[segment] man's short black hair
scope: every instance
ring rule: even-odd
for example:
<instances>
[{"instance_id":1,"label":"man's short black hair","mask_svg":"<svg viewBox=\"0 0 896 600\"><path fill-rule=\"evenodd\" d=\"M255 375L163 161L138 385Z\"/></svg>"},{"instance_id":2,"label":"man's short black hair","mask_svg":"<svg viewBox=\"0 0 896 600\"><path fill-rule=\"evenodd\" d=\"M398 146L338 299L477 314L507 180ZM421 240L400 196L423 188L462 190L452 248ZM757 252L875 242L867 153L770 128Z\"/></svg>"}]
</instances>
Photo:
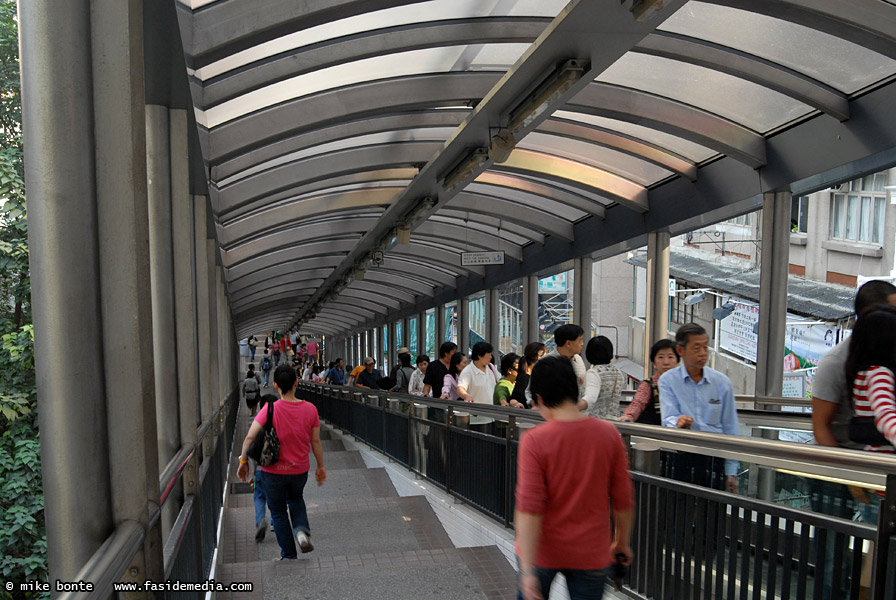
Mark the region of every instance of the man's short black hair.
<instances>
[{"instance_id":1,"label":"man's short black hair","mask_svg":"<svg viewBox=\"0 0 896 600\"><path fill-rule=\"evenodd\" d=\"M471 357L472 361L476 361L487 353L493 353L493 347L487 342L483 341L481 342L477 342L473 347L471 353Z\"/></svg>"},{"instance_id":2,"label":"man's short black hair","mask_svg":"<svg viewBox=\"0 0 896 600\"><path fill-rule=\"evenodd\" d=\"M559 406L565 401L576 403L578 396L578 384L572 363L568 358L559 356L547 356L536 362L532 369L530 380L530 385L532 396L535 402L541 402L546 408L553 408Z\"/></svg>"},{"instance_id":3,"label":"man's short black hair","mask_svg":"<svg viewBox=\"0 0 896 600\"><path fill-rule=\"evenodd\" d=\"M588 343L586 347L586 358L590 364L594 365L609 364L612 360L614 355L612 342L606 336L594 336Z\"/></svg>"},{"instance_id":4,"label":"man's short black hair","mask_svg":"<svg viewBox=\"0 0 896 600\"><path fill-rule=\"evenodd\" d=\"M502 357L500 365L500 371L502 376L505 377L508 375L510 370L518 368L520 356L516 354L511 352Z\"/></svg>"},{"instance_id":5,"label":"man's short black hair","mask_svg":"<svg viewBox=\"0 0 896 600\"><path fill-rule=\"evenodd\" d=\"M398 361L402 367L410 367L411 363L411 353L402 353L398 355Z\"/></svg>"},{"instance_id":6,"label":"man's short black hair","mask_svg":"<svg viewBox=\"0 0 896 600\"><path fill-rule=\"evenodd\" d=\"M425 354L421 354L416 357L415 365L419 365L423 362L429 363L431 361L430 360L429 356Z\"/></svg>"},{"instance_id":7,"label":"man's short black hair","mask_svg":"<svg viewBox=\"0 0 896 600\"><path fill-rule=\"evenodd\" d=\"M896 293L896 286L889 282L881 280L871 280L862 285L857 292L855 299L855 310L857 317L860 317L871 308L877 305L884 304L888 304L888 297Z\"/></svg>"},{"instance_id":8,"label":"man's short black hair","mask_svg":"<svg viewBox=\"0 0 896 600\"><path fill-rule=\"evenodd\" d=\"M688 323L683 325L677 330L675 338L676 345L684 347L688 344L690 335L707 335L706 330L698 324L694 323Z\"/></svg>"},{"instance_id":9,"label":"man's short black hair","mask_svg":"<svg viewBox=\"0 0 896 600\"><path fill-rule=\"evenodd\" d=\"M443 358L453 351L457 349L457 344L452 342L448 341L440 345L439 351L439 359Z\"/></svg>"},{"instance_id":10,"label":"man's short black hair","mask_svg":"<svg viewBox=\"0 0 896 600\"><path fill-rule=\"evenodd\" d=\"M298 380L295 368L288 364L281 364L276 369L274 373L274 381L281 393L290 393Z\"/></svg>"},{"instance_id":11,"label":"man's short black hair","mask_svg":"<svg viewBox=\"0 0 896 600\"><path fill-rule=\"evenodd\" d=\"M335 359L334 364L338 366L338 364L344 359L340 358L336 358L336 361Z\"/></svg>"},{"instance_id":12,"label":"man's short black hair","mask_svg":"<svg viewBox=\"0 0 896 600\"><path fill-rule=\"evenodd\" d=\"M581 326L574 324L567 324L557 327L554 331L554 339L555 343L558 348L563 347L567 342L576 340L584 335L584 331Z\"/></svg>"}]
</instances>

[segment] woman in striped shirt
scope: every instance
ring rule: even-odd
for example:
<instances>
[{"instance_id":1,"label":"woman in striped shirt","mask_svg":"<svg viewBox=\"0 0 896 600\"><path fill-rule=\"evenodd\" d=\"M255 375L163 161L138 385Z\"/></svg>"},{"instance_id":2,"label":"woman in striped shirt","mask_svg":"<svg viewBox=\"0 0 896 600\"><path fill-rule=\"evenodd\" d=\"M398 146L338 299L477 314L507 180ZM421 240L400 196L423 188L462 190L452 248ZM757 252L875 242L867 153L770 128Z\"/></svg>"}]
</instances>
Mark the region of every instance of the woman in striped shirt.
<instances>
[{"instance_id":1,"label":"woman in striped shirt","mask_svg":"<svg viewBox=\"0 0 896 600\"><path fill-rule=\"evenodd\" d=\"M857 322L850 339L849 353L845 365L847 380L853 382L854 417L873 419L873 424L882 437L872 444L870 439L855 439L861 443L866 443L865 450L892 453L896 452L896 382L893 375L896 370L896 307L880 306L863 315ZM850 426L852 439L861 423L854 418Z\"/></svg>"}]
</instances>

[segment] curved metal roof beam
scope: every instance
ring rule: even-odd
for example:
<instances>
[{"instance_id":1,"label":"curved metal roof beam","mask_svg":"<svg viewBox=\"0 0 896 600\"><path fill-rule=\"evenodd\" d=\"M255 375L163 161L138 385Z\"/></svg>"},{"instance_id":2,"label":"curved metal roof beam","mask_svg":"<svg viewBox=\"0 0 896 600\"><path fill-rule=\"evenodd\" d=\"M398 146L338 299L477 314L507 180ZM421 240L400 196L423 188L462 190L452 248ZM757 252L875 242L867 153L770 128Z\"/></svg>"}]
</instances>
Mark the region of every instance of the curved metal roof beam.
<instances>
[{"instance_id":1,"label":"curved metal roof beam","mask_svg":"<svg viewBox=\"0 0 896 600\"><path fill-rule=\"evenodd\" d=\"M321 312L329 311L331 313L337 313L349 318L360 318L359 322L368 319L372 319L377 317L381 314L385 314L357 305L342 303L338 301L327 301L321 308Z\"/></svg>"},{"instance_id":2,"label":"curved metal roof beam","mask_svg":"<svg viewBox=\"0 0 896 600\"><path fill-rule=\"evenodd\" d=\"M826 33L872 50L890 58L896 60L896 18L892 6L878 0L853 0L847 3L836 0L701 0L707 3L721 5L784 20Z\"/></svg>"},{"instance_id":3,"label":"curved metal roof beam","mask_svg":"<svg viewBox=\"0 0 896 600\"><path fill-rule=\"evenodd\" d=\"M353 281L344 291L359 290L376 294L396 300L403 303L414 303L416 300L415 293L411 290L396 289L388 283L375 282L365 278L364 280L358 281Z\"/></svg>"},{"instance_id":4,"label":"curved metal roof beam","mask_svg":"<svg viewBox=\"0 0 896 600\"><path fill-rule=\"evenodd\" d=\"M429 283L435 287L454 287L456 283L456 279L459 275L446 272L426 265L425 259L412 260L406 257L398 255L391 255L387 252L383 264L380 268L400 274L406 273Z\"/></svg>"},{"instance_id":5,"label":"curved metal roof beam","mask_svg":"<svg viewBox=\"0 0 896 600\"><path fill-rule=\"evenodd\" d=\"M190 43L185 45L189 57L188 67L200 68L235 53L298 31L333 21L382 9L418 3L423 0L306 0L301 3L302 10L299 14L295 0L267 0L261 8L254 2L247 3L239 0L219 0L192 13L191 34Z\"/></svg>"},{"instance_id":6,"label":"curved metal roof beam","mask_svg":"<svg viewBox=\"0 0 896 600\"><path fill-rule=\"evenodd\" d=\"M479 17L462 20L448 20L417 23L363 32L295 49L204 81L202 99L203 107L208 108L235 98L241 95L302 74L370 57L427 48L488 43L532 43L552 19L540 17Z\"/></svg>"},{"instance_id":7,"label":"curved metal roof beam","mask_svg":"<svg viewBox=\"0 0 896 600\"><path fill-rule=\"evenodd\" d=\"M376 304L381 306L388 310L397 311L401 306L401 302L380 293L376 293L352 287L349 287L340 292L339 297L351 298L361 300L372 304Z\"/></svg>"},{"instance_id":8,"label":"curved metal roof beam","mask_svg":"<svg viewBox=\"0 0 896 600\"><path fill-rule=\"evenodd\" d=\"M731 121L689 105L637 90L601 83L592 82L568 102L564 109L610 118L646 126L668 133L707 147L729 156L755 169L767 164L766 151L766 141L761 135Z\"/></svg>"},{"instance_id":9,"label":"curved metal roof beam","mask_svg":"<svg viewBox=\"0 0 896 600\"><path fill-rule=\"evenodd\" d=\"M234 303L242 302L249 298L259 294L270 293L278 293L283 290L287 289L294 290L299 290L295 284L303 279L295 274L288 278L280 278L266 281L262 283L242 290L238 292L231 291L231 302ZM317 269L319 270L306 271L301 274L306 280L324 278L331 272L331 269Z\"/></svg>"},{"instance_id":10,"label":"curved metal roof beam","mask_svg":"<svg viewBox=\"0 0 896 600\"><path fill-rule=\"evenodd\" d=\"M518 261L522 261L522 248L517 245L480 231L448 223L430 220L417 227L414 231L424 235L452 240L450 243L456 246L465 241L483 249L500 250L505 252L510 257Z\"/></svg>"},{"instance_id":11,"label":"curved metal roof beam","mask_svg":"<svg viewBox=\"0 0 896 600\"><path fill-rule=\"evenodd\" d=\"M422 129L456 127L469 115L470 109L415 110L407 113L385 115L328 124L264 146L221 163L211 168L211 178L216 181L220 181L288 155L326 143L377 133Z\"/></svg>"},{"instance_id":12,"label":"curved metal roof beam","mask_svg":"<svg viewBox=\"0 0 896 600\"><path fill-rule=\"evenodd\" d=\"M284 314L287 314L287 306L281 302L273 302L262 305L258 305L254 306L250 309L234 315L234 321L239 322L246 322L255 319L266 319L273 320L282 319Z\"/></svg>"},{"instance_id":13,"label":"curved metal roof beam","mask_svg":"<svg viewBox=\"0 0 896 600\"><path fill-rule=\"evenodd\" d=\"M266 198L276 193L291 190L299 185L318 180L371 170L379 170L387 168L406 167L419 163L422 156L427 156L436 151L443 144L445 140L434 140L381 144L347 149L310 157L283 164L242 179L228 186L218 189L219 203L225 208L232 203L251 201L258 198Z\"/></svg>"},{"instance_id":14,"label":"curved metal roof beam","mask_svg":"<svg viewBox=\"0 0 896 600\"><path fill-rule=\"evenodd\" d=\"M515 223L528 229L547 233L556 237L570 241L574 241L573 224L548 212L517 203L502 198L466 192L461 192L449 201L446 207L474 213L491 215Z\"/></svg>"},{"instance_id":15,"label":"curved metal roof beam","mask_svg":"<svg viewBox=\"0 0 896 600\"><path fill-rule=\"evenodd\" d=\"M480 266L465 266L461 265L461 258L459 250L456 252L442 246L430 246L415 242L413 236L410 244L402 244L394 246L389 252L391 254L422 258L431 263L445 267L451 270L460 271L473 275L484 276L485 272L485 268Z\"/></svg>"},{"instance_id":16,"label":"curved metal roof beam","mask_svg":"<svg viewBox=\"0 0 896 600\"><path fill-rule=\"evenodd\" d=\"M306 258L280 263L276 263L254 271L242 277L229 279L227 284L229 292L234 293L249 287L261 284L269 280L274 280L278 281L282 279L288 281L295 277L296 273L334 267L341 263L342 255L322 257Z\"/></svg>"},{"instance_id":17,"label":"curved metal roof beam","mask_svg":"<svg viewBox=\"0 0 896 600\"><path fill-rule=\"evenodd\" d=\"M605 218L605 208L597 196L584 193L581 195L573 193L567 190L530 179L507 173L502 173L495 171L487 171L482 174L466 189L475 191L484 186L504 188L512 192L545 197L580 210L584 212ZM512 195L506 192L500 194L512 199Z\"/></svg>"},{"instance_id":18,"label":"curved metal roof beam","mask_svg":"<svg viewBox=\"0 0 896 600\"><path fill-rule=\"evenodd\" d=\"M308 291L303 287L296 287L292 289L285 289L281 291L275 291L264 294L258 294L253 297L232 302L231 307L234 311L247 309L256 305L261 301L284 301L284 303L293 306L300 302L305 302L311 295L298 293L303 290Z\"/></svg>"},{"instance_id":19,"label":"curved metal roof beam","mask_svg":"<svg viewBox=\"0 0 896 600\"><path fill-rule=\"evenodd\" d=\"M296 239L308 240L325 238L365 232L378 221L379 215L370 216L366 215L342 214L337 214L332 217L321 219L314 219L309 222L305 219L290 221L283 220L279 227L275 226L267 227L237 238L232 228L217 226L217 230L219 246L226 252L236 251L240 247L252 244L254 240L264 237L266 244L271 246L288 245ZM277 244L276 238L286 238L283 244ZM281 211L286 207L280 207Z\"/></svg>"},{"instance_id":20,"label":"curved metal roof beam","mask_svg":"<svg viewBox=\"0 0 896 600\"><path fill-rule=\"evenodd\" d=\"M540 133L551 134L566 138L582 140L599 146L612 149L668 170L692 181L696 181L697 173L697 167L693 162L664 149L624 135L619 133L589 125L558 118L553 118L545 121L536 129Z\"/></svg>"},{"instance_id":21,"label":"curved metal roof beam","mask_svg":"<svg viewBox=\"0 0 896 600\"><path fill-rule=\"evenodd\" d=\"M523 173L533 173L540 177L559 181L570 182L578 186L596 189L603 195L630 209L643 213L648 210L648 193L646 188L632 181L604 170L569 159L528 150L516 149L504 163L492 167L496 170Z\"/></svg>"},{"instance_id":22,"label":"curved metal roof beam","mask_svg":"<svg viewBox=\"0 0 896 600\"><path fill-rule=\"evenodd\" d=\"M446 206L433 218L439 221L447 219L466 228L475 229L488 235L497 236L514 245L523 246L531 242L539 244L545 244L545 233L529 224L524 226L497 216L482 213L476 214L450 206Z\"/></svg>"},{"instance_id":23,"label":"curved metal roof beam","mask_svg":"<svg viewBox=\"0 0 896 600\"><path fill-rule=\"evenodd\" d=\"M432 286L418 280L384 271L373 268L366 271L365 277L364 281L371 280L371 281L395 286L415 294L427 297L433 295L434 289Z\"/></svg>"},{"instance_id":24,"label":"curved metal roof beam","mask_svg":"<svg viewBox=\"0 0 896 600\"><path fill-rule=\"evenodd\" d=\"M811 78L776 63L707 41L668 32L657 32L648 36L632 50L636 52L692 64L722 72L763 86L800 101L841 121L849 119L849 105L845 95Z\"/></svg>"},{"instance_id":25,"label":"curved metal roof beam","mask_svg":"<svg viewBox=\"0 0 896 600\"><path fill-rule=\"evenodd\" d=\"M298 243L289 247L266 250L260 247L258 252L241 262L230 262L225 254L222 258L225 268L231 270L228 279L235 279L274 262L283 261L289 261L305 257L336 254L343 254L353 249L356 244L356 235L349 238L337 240L331 240L309 243Z\"/></svg>"},{"instance_id":26,"label":"curved metal roof beam","mask_svg":"<svg viewBox=\"0 0 896 600\"><path fill-rule=\"evenodd\" d=\"M432 108L441 106L454 107L480 100L501 78L502 73L486 72L449 72L367 82L300 98L255 112L221 125L208 132L208 163L214 165L294 136L332 123Z\"/></svg>"}]
</instances>

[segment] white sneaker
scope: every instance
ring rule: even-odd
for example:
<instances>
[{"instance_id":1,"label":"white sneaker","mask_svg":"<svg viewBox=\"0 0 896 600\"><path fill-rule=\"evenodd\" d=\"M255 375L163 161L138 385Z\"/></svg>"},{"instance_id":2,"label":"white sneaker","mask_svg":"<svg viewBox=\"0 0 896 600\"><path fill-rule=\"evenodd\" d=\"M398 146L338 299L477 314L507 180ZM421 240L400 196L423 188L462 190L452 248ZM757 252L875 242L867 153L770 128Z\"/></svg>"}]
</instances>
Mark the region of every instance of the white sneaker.
<instances>
[{"instance_id":1,"label":"white sneaker","mask_svg":"<svg viewBox=\"0 0 896 600\"><path fill-rule=\"evenodd\" d=\"M314 548L309 535L303 531L299 531L296 535L296 539L300 549L302 553L307 553L313 551Z\"/></svg>"}]
</instances>

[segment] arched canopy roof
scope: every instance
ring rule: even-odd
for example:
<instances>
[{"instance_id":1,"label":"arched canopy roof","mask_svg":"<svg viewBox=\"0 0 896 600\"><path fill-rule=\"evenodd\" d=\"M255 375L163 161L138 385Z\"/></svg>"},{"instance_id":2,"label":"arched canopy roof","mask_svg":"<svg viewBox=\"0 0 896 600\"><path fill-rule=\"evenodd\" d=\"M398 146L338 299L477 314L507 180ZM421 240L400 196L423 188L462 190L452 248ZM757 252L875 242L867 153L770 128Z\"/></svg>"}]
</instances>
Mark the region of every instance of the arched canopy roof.
<instances>
[{"instance_id":1,"label":"arched canopy roof","mask_svg":"<svg viewBox=\"0 0 896 600\"><path fill-rule=\"evenodd\" d=\"M799 194L896 164L896 3L882 0L690 0L602 2L551 0L308 0L176 0L216 233L238 335L302 323L305 330L336 335L429 307L589 253L640 243L651 230L681 231L695 223L721 219L758 206L762 192L788 190ZM461 252L503 249L505 266L462 267ZM397 229L411 228L411 244L398 244Z\"/></svg>"}]
</instances>

